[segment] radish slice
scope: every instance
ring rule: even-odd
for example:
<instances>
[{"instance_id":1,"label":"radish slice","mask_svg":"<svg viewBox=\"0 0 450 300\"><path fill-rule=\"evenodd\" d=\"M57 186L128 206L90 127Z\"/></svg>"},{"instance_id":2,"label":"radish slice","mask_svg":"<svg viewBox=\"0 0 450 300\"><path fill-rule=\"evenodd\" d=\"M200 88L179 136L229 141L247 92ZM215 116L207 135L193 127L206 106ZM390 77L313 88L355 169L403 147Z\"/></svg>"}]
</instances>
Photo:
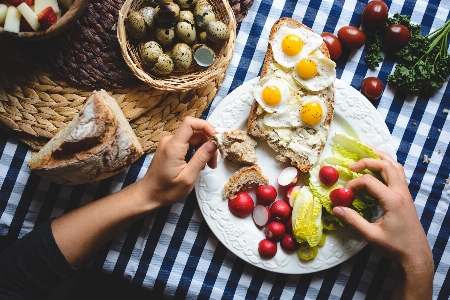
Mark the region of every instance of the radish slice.
<instances>
[{"instance_id":1,"label":"radish slice","mask_svg":"<svg viewBox=\"0 0 450 300\"><path fill-rule=\"evenodd\" d=\"M293 186L287 191L286 196L286 197L289 201L290 206L292 207L294 206L294 202L296 197L298 193L301 189L301 186L295 185L297 186Z\"/></svg>"},{"instance_id":2,"label":"radish slice","mask_svg":"<svg viewBox=\"0 0 450 300\"><path fill-rule=\"evenodd\" d=\"M281 186L285 187L289 187L296 184L299 178L299 173L296 167L287 167L280 172L278 176L278 184Z\"/></svg>"},{"instance_id":3,"label":"radish slice","mask_svg":"<svg viewBox=\"0 0 450 300\"><path fill-rule=\"evenodd\" d=\"M261 227L265 226L268 222L270 218L270 211L268 207L260 204L259 204L257 205L256 205L253 211L252 215L254 222L257 226Z\"/></svg>"}]
</instances>

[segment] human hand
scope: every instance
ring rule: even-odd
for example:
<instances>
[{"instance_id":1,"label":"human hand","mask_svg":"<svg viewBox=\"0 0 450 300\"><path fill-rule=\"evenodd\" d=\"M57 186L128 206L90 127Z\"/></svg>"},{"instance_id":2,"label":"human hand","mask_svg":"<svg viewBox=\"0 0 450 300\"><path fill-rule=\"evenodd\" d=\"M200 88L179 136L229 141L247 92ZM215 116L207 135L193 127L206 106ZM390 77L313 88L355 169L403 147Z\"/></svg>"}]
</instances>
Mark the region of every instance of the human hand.
<instances>
[{"instance_id":1,"label":"human hand","mask_svg":"<svg viewBox=\"0 0 450 300\"><path fill-rule=\"evenodd\" d=\"M334 207L333 212L348 224L357 230L372 246L380 251L383 255L396 261L406 270L419 271L433 267L432 253L422 226L419 220L413 201L409 192L406 179L402 165L384 152L376 151L381 159L375 159L365 158L351 165L350 169L357 172L366 169L379 171L386 185L374 177L368 174L350 181L344 187L353 190L365 189L379 200L380 205L384 211L384 215L373 223L368 222L352 209L345 207Z\"/></svg>"},{"instance_id":2,"label":"human hand","mask_svg":"<svg viewBox=\"0 0 450 300\"><path fill-rule=\"evenodd\" d=\"M217 147L209 141L209 137L215 133L213 126L207 121L191 117L186 117L178 129L172 135L161 138L157 149L147 172L143 179L138 183L142 186L145 197L152 201L156 201L160 206L172 204L180 201L186 197L192 190L196 179L199 173L207 164L212 168L216 168L217 151ZM190 145L198 148L188 163L184 160Z\"/></svg>"}]
</instances>

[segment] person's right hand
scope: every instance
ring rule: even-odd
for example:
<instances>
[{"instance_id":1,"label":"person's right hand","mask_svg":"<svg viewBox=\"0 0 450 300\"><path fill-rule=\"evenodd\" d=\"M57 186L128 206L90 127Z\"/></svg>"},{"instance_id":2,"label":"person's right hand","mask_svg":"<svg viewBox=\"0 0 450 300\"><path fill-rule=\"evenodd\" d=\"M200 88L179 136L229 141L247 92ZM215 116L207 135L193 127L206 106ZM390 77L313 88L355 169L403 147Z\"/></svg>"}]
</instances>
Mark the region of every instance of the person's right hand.
<instances>
[{"instance_id":1,"label":"person's right hand","mask_svg":"<svg viewBox=\"0 0 450 300\"><path fill-rule=\"evenodd\" d=\"M400 264L402 271L417 274L426 274L429 278L422 278L429 281L430 270L433 275L434 267L432 253L423 228L418 217L414 203L410 194L402 165L384 152L376 151L381 159L365 158L351 165L350 169L357 172L366 169L379 171L386 185L371 175L367 174L349 181L344 188L355 190L365 189L377 199L385 213L382 217L373 223L368 222L355 211L347 207L334 207L332 212L355 229L375 248L385 256L394 260Z\"/></svg>"}]
</instances>

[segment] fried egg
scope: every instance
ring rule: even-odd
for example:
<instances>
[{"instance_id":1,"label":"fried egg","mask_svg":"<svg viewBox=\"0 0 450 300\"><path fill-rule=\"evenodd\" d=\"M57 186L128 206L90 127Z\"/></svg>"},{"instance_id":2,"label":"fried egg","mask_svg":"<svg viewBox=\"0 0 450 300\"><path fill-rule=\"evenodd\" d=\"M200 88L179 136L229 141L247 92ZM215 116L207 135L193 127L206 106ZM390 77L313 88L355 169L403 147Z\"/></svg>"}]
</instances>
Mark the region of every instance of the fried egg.
<instances>
[{"instance_id":1,"label":"fried egg","mask_svg":"<svg viewBox=\"0 0 450 300\"><path fill-rule=\"evenodd\" d=\"M327 115L328 110L323 100L319 96L315 95L309 95L302 98L302 104L301 108L299 112L301 121L308 126L316 128L322 125Z\"/></svg>"},{"instance_id":2,"label":"fried egg","mask_svg":"<svg viewBox=\"0 0 450 300\"><path fill-rule=\"evenodd\" d=\"M323 41L321 36L313 32L302 27L298 28L280 27L276 34L274 36L269 42L273 52L273 56L276 62L282 66L288 68L292 67L302 58L307 56L322 45Z\"/></svg>"},{"instance_id":3,"label":"fried egg","mask_svg":"<svg viewBox=\"0 0 450 300\"><path fill-rule=\"evenodd\" d=\"M261 79L258 83L254 85L253 90L253 95L256 100L265 111L269 113L277 112L281 112L287 109L288 102L290 97L295 96L295 93L288 83L284 79L277 77L266 77Z\"/></svg>"},{"instance_id":4,"label":"fried egg","mask_svg":"<svg viewBox=\"0 0 450 300\"><path fill-rule=\"evenodd\" d=\"M308 90L314 92L319 91L329 86L334 83L336 77L336 73L335 69L336 65L334 61L326 58L321 58L309 56L299 60L292 72L294 79L302 86Z\"/></svg>"}]
</instances>

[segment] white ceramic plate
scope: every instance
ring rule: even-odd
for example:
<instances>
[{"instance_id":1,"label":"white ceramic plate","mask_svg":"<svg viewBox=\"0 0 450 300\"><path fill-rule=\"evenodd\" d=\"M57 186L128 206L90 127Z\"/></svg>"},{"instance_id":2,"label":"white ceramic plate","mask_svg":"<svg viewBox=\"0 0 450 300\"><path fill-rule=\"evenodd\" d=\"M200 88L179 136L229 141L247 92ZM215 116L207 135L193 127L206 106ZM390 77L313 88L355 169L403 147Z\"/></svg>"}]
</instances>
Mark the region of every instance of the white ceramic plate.
<instances>
[{"instance_id":1,"label":"white ceramic plate","mask_svg":"<svg viewBox=\"0 0 450 300\"><path fill-rule=\"evenodd\" d=\"M227 201L222 199L223 186L234 173L238 170L239 166L219 158L217 168L213 170L207 167L200 174L195 185L197 199L204 218L218 239L232 252L245 261L263 269L279 273L294 274L310 273L330 268L350 258L363 248L366 244L362 237L349 228L340 229L328 235L325 245L319 249L318 256L309 262L300 260L297 254L284 252L279 245L276 256L271 259L262 259L259 255L257 250L259 241L265 238L264 230L257 228L252 219L251 215L242 219L232 215L229 211ZM328 141L333 137L335 132L345 133L354 137L368 145L384 151L395 157L395 153L390 133L384 121L370 102L356 90L340 80L335 81L335 111ZM247 119L253 99L251 92L253 86L260 78L255 78L243 84L227 96L215 109L207 120L220 132L238 129L246 130ZM279 188L276 181L279 171L287 165L275 162L276 153L263 141L259 141L256 150L258 158L258 164L269 179L271 184ZM321 157L326 157L332 153L328 142ZM284 193L278 193L278 198L284 198ZM250 194L254 197L254 191L250 190Z\"/></svg>"}]
</instances>

